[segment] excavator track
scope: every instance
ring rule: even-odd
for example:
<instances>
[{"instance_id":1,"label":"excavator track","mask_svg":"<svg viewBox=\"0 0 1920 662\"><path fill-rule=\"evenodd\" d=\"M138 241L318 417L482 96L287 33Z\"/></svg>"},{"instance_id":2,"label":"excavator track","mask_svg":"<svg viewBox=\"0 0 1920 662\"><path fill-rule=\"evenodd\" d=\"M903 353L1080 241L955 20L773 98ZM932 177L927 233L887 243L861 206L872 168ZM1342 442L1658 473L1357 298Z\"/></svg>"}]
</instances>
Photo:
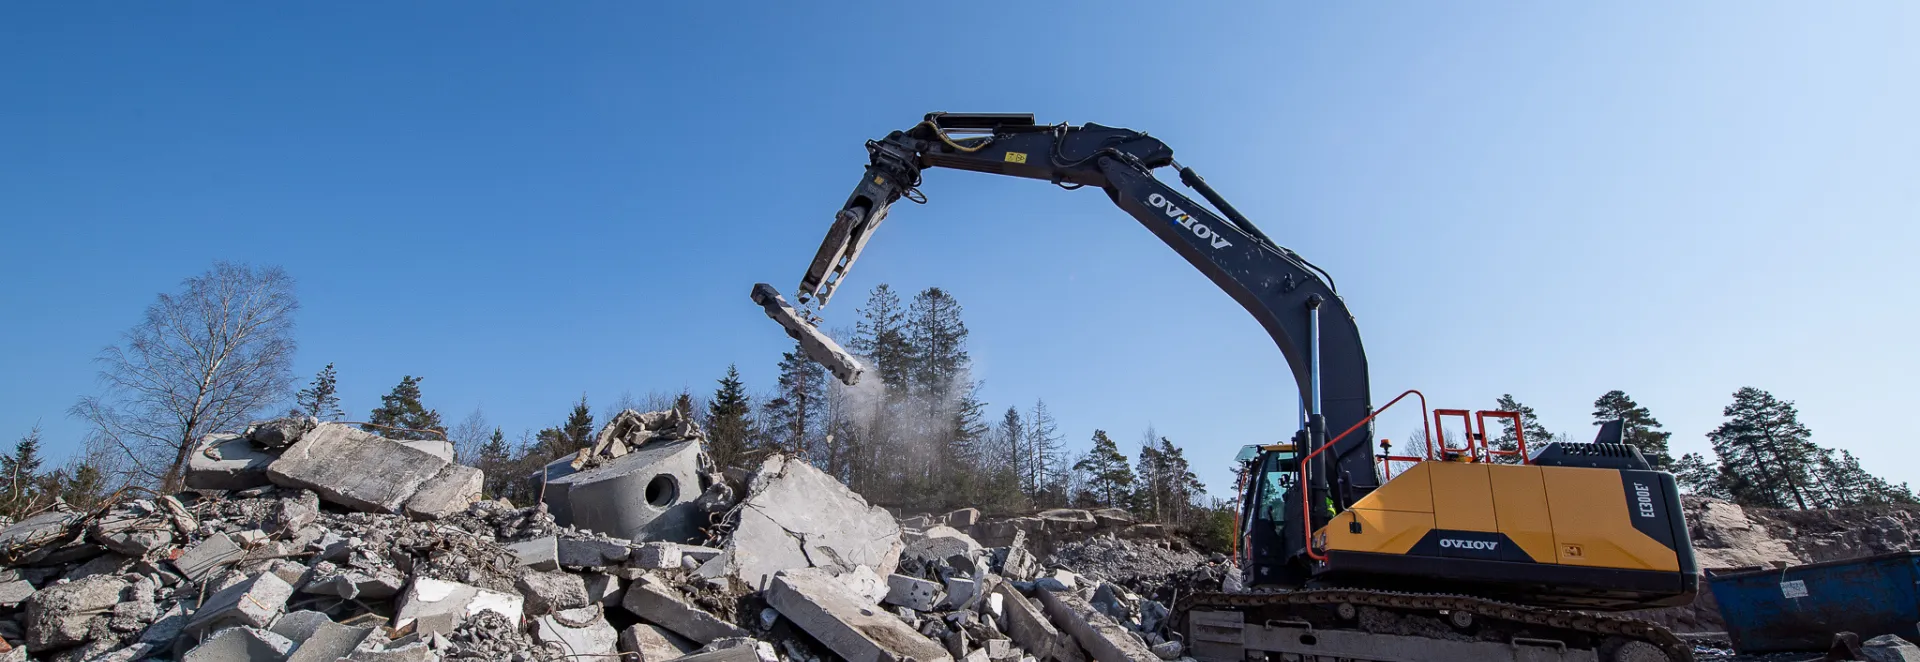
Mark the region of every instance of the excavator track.
<instances>
[{"instance_id":1,"label":"excavator track","mask_svg":"<svg viewBox=\"0 0 1920 662\"><path fill-rule=\"evenodd\" d=\"M1560 643L1570 649L1591 650L1598 662L1638 662L1660 658L1672 662L1692 662L1692 647L1665 628L1643 620L1614 615L1524 606L1465 595L1397 592L1361 589L1322 588L1286 591L1194 594L1179 600L1175 609L1190 636L1194 636L1194 612L1223 611L1259 615L1260 622L1366 634L1380 634L1382 619L1425 618L1427 623L1452 623L1459 627L1443 639L1473 643ZM1291 659L1397 660L1410 658L1389 653L1379 658L1351 655L1324 656L1297 652ZM1403 631L1393 633L1399 638L1422 635ZM1587 647L1565 641L1587 639ZM1416 659L1441 659L1424 653Z\"/></svg>"}]
</instances>

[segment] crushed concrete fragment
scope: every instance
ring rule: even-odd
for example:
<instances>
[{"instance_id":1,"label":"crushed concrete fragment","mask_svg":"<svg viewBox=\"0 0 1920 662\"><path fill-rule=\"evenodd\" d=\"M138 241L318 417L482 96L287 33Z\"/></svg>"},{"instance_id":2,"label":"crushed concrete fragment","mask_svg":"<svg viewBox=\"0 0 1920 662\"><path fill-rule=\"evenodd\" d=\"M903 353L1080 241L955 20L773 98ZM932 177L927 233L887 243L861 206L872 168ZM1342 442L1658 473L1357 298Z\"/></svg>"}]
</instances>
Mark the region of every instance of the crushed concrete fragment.
<instances>
[{"instance_id":1,"label":"crushed concrete fragment","mask_svg":"<svg viewBox=\"0 0 1920 662\"><path fill-rule=\"evenodd\" d=\"M894 574L888 577L888 593L883 600L887 604L902 606L918 611L932 611L934 607L945 596L941 584L917 578Z\"/></svg>"},{"instance_id":2,"label":"crushed concrete fragment","mask_svg":"<svg viewBox=\"0 0 1920 662\"><path fill-rule=\"evenodd\" d=\"M945 526L963 530L971 527L979 523L982 513L976 508L964 508L947 513L942 519Z\"/></svg>"},{"instance_id":3,"label":"crushed concrete fragment","mask_svg":"<svg viewBox=\"0 0 1920 662\"><path fill-rule=\"evenodd\" d=\"M779 659L769 643L749 639L733 639L714 642L698 652L677 658L676 662L761 662L770 658L774 660Z\"/></svg>"},{"instance_id":4,"label":"crushed concrete fragment","mask_svg":"<svg viewBox=\"0 0 1920 662\"><path fill-rule=\"evenodd\" d=\"M682 554L677 543L660 541L646 543L635 550L633 558L635 564L639 567L647 569L675 569L681 567Z\"/></svg>"},{"instance_id":5,"label":"crushed concrete fragment","mask_svg":"<svg viewBox=\"0 0 1920 662\"><path fill-rule=\"evenodd\" d=\"M78 645L87 640L91 626L97 621L106 621L112 608L122 600L124 592L132 586L118 577L98 575L76 581L47 587L26 600L26 644L36 650L50 650Z\"/></svg>"},{"instance_id":6,"label":"crushed concrete fragment","mask_svg":"<svg viewBox=\"0 0 1920 662\"><path fill-rule=\"evenodd\" d=\"M212 595L195 611L186 625L186 633L192 635L209 632L231 625L243 625L256 628L267 628L281 613L292 593L292 587L275 575L263 572Z\"/></svg>"},{"instance_id":7,"label":"crushed concrete fragment","mask_svg":"<svg viewBox=\"0 0 1920 662\"><path fill-rule=\"evenodd\" d=\"M699 645L656 625L641 623L629 627L621 633L619 650L624 653L636 654L641 662L652 662L676 659L700 649Z\"/></svg>"},{"instance_id":8,"label":"crushed concrete fragment","mask_svg":"<svg viewBox=\"0 0 1920 662\"><path fill-rule=\"evenodd\" d=\"M452 614L457 624L480 612L486 611L500 614L515 623L519 622L524 610L524 598L460 583L417 577L400 598L394 620L394 628L403 627L414 620L440 614Z\"/></svg>"},{"instance_id":9,"label":"crushed concrete fragment","mask_svg":"<svg viewBox=\"0 0 1920 662\"><path fill-rule=\"evenodd\" d=\"M1002 605L1006 615L1005 622L1007 631L1013 641L1030 653L1044 660L1051 656L1062 634L1042 612L1040 607L1014 589L1010 584L1002 582L993 586L993 594L1002 598Z\"/></svg>"},{"instance_id":10,"label":"crushed concrete fragment","mask_svg":"<svg viewBox=\"0 0 1920 662\"><path fill-rule=\"evenodd\" d=\"M1101 662L1126 660L1136 662L1149 662L1161 659L1157 655L1125 628L1111 619L1074 593L1039 590L1036 594L1053 620L1064 628L1092 658Z\"/></svg>"},{"instance_id":11,"label":"crushed concrete fragment","mask_svg":"<svg viewBox=\"0 0 1920 662\"><path fill-rule=\"evenodd\" d=\"M534 570L551 571L560 569L557 539L554 535L507 545L507 549L515 555L520 564Z\"/></svg>"},{"instance_id":12,"label":"crushed concrete fragment","mask_svg":"<svg viewBox=\"0 0 1920 662\"><path fill-rule=\"evenodd\" d=\"M593 605L544 615L535 620L535 638L542 643L558 646L562 655L573 656L590 656L611 655L615 653L619 634L605 619L599 606Z\"/></svg>"},{"instance_id":13,"label":"crushed concrete fragment","mask_svg":"<svg viewBox=\"0 0 1920 662\"><path fill-rule=\"evenodd\" d=\"M950 576L944 580L946 595L938 605L936 609L949 610L969 609L980 592L978 583L972 579L956 576Z\"/></svg>"},{"instance_id":14,"label":"crushed concrete fragment","mask_svg":"<svg viewBox=\"0 0 1920 662\"><path fill-rule=\"evenodd\" d=\"M36 590L31 583L21 579L13 579L0 582L0 607L16 607L34 595Z\"/></svg>"},{"instance_id":15,"label":"crushed concrete fragment","mask_svg":"<svg viewBox=\"0 0 1920 662\"><path fill-rule=\"evenodd\" d=\"M437 456L343 424L325 423L310 431L268 466L268 478L276 485L314 490L324 500L366 512L397 513L422 485L438 474L450 462Z\"/></svg>"},{"instance_id":16,"label":"crushed concrete fragment","mask_svg":"<svg viewBox=\"0 0 1920 662\"><path fill-rule=\"evenodd\" d=\"M839 572L834 578L852 593L865 599L868 604L877 604L889 594L890 588L888 581L884 580L866 566L857 566L852 569Z\"/></svg>"},{"instance_id":17,"label":"crushed concrete fragment","mask_svg":"<svg viewBox=\"0 0 1920 662\"><path fill-rule=\"evenodd\" d=\"M618 606L624 594L618 578L608 573L593 573L583 578L588 602L606 607Z\"/></svg>"},{"instance_id":18,"label":"crushed concrete fragment","mask_svg":"<svg viewBox=\"0 0 1920 662\"><path fill-rule=\"evenodd\" d=\"M834 478L805 463L775 455L767 458L750 483L733 533L722 554L700 568L703 576L729 575L757 590L765 588L774 573L791 568L865 565L881 576L893 573L902 549L899 527L885 509L871 505Z\"/></svg>"},{"instance_id":19,"label":"crushed concrete fragment","mask_svg":"<svg viewBox=\"0 0 1920 662\"><path fill-rule=\"evenodd\" d=\"M621 565L629 559L633 551L628 543L604 540L591 539L585 540L560 538L556 542L558 564L565 567L600 568Z\"/></svg>"},{"instance_id":20,"label":"crushed concrete fragment","mask_svg":"<svg viewBox=\"0 0 1920 662\"><path fill-rule=\"evenodd\" d=\"M252 660L266 660L271 661L284 660L292 646L291 641L275 633L253 627L232 627L213 634L210 638L189 651L181 658L183 662L236 662Z\"/></svg>"},{"instance_id":21,"label":"crushed concrete fragment","mask_svg":"<svg viewBox=\"0 0 1920 662\"><path fill-rule=\"evenodd\" d=\"M267 472L269 465L276 459L277 455L258 449L243 435L207 435L189 456L184 482L187 487L195 489L226 490L242 490L270 484Z\"/></svg>"},{"instance_id":22,"label":"crushed concrete fragment","mask_svg":"<svg viewBox=\"0 0 1920 662\"><path fill-rule=\"evenodd\" d=\"M481 498L484 475L478 468L449 463L437 474L423 484L405 503L404 510L409 518L419 521L436 520L464 512Z\"/></svg>"},{"instance_id":23,"label":"crushed concrete fragment","mask_svg":"<svg viewBox=\"0 0 1920 662\"><path fill-rule=\"evenodd\" d=\"M679 592L653 576L647 575L636 580L628 590L621 604L628 611L651 623L656 624L702 645L725 637L746 636L744 631L686 601Z\"/></svg>"},{"instance_id":24,"label":"crushed concrete fragment","mask_svg":"<svg viewBox=\"0 0 1920 662\"><path fill-rule=\"evenodd\" d=\"M529 571L521 574L515 585L525 599L525 614L531 616L584 607L590 603L585 579L578 575L561 572L539 572Z\"/></svg>"},{"instance_id":25,"label":"crushed concrete fragment","mask_svg":"<svg viewBox=\"0 0 1920 662\"><path fill-rule=\"evenodd\" d=\"M911 659L927 662L953 659L947 650L938 643L918 633L897 618L863 602L862 598L849 592L831 576L817 569L803 568L780 572L774 576L766 600L785 617L843 658L856 662L875 662Z\"/></svg>"}]
</instances>

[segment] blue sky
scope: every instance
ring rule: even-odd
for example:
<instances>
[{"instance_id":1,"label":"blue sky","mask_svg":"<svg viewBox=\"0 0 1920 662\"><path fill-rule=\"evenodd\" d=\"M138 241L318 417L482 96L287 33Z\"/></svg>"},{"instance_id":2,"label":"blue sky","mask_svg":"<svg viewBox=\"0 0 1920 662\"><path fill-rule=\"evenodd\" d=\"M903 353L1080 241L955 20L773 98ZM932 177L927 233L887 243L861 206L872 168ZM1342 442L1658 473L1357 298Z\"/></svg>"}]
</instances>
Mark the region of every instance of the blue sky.
<instances>
[{"instance_id":1,"label":"blue sky","mask_svg":"<svg viewBox=\"0 0 1920 662\"><path fill-rule=\"evenodd\" d=\"M1369 4L1197 3L978 4L963 14L867 5L419 2L394 4L36 3L0 7L0 424L8 440L39 423L56 453L73 448L86 430L64 411L96 386L91 358L135 321L154 295L221 258L284 265L300 282L299 375L337 363L349 412L362 416L403 374L424 375L427 400L452 422L478 406L512 434L556 423L582 392L599 405L626 391L709 389L731 361L761 390L788 341L746 298L757 280L791 290L865 162L862 142L911 125L926 111L1035 112L1041 121L1121 125L1158 135L1276 240L1332 271L1367 340L1377 403L1417 387L1438 407L1487 408L1504 392L1538 408L1548 428L1586 438L1593 398L1623 388L1668 425L1679 451L1700 450L1735 388L1754 385L1796 402L1819 443L1853 449L1873 471L1920 485L1920 450L1904 439L1915 391L1920 182L1920 8L1908 3ZM1098 427L1131 445L1149 423L1184 446L1219 494L1236 447L1289 435L1297 405L1281 356L1249 316L1100 194L972 173L929 172L926 205L897 207L825 317L846 325L869 286L947 287L965 305L976 371L995 410L1045 397L1076 448ZM1399 438L1415 421L1385 418L1380 435Z\"/></svg>"}]
</instances>

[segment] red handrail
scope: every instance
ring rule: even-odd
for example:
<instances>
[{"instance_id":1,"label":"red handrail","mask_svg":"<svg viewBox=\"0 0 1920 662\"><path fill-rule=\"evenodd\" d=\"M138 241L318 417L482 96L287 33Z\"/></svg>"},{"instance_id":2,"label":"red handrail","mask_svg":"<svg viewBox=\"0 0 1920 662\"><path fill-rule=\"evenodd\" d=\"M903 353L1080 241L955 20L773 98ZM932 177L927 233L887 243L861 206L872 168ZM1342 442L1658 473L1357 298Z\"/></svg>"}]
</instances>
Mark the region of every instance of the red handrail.
<instances>
[{"instance_id":1,"label":"red handrail","mask_svg":"<svg viewBox=\"0 0 1920 662\"><path fill-rule=\"evenodd\" d=\"M1482 437L1484 450L1491 462L1491 455L1516 455L1520 464L1527 464L1529 456L1526 451L1526 443L1524 437L1524 427L1521 416L1518 412L1502 411L1478 411L1477 416ZM1487 446L1484 438L1488 432L1486 421L1488 417L1511 420L1515 428L1516 450L1510 451L1496 451Z\"/></svg>"},{"instance_id":2,"label":"red handrail","mask_svg":"<svg viewBox=\"0 0 1920 662\"><path fill-rule=\"evenodd\" d=\"M1427 426L1427 403L1422 392L1410 388L1379 409L1375 411L1300 459L1300 487L1302 495L1302 525L1304 533L1303 540L1308 555L1315 560L1324 561L1327 557L1314 551L1312 536L1310 493L1307 481L1307 469L1309 461L1354 431L1362 427L1409 395L1418 395L1422 409L1422 420L1431 454L1432 428Z\"/></svg>"}]
</instances>

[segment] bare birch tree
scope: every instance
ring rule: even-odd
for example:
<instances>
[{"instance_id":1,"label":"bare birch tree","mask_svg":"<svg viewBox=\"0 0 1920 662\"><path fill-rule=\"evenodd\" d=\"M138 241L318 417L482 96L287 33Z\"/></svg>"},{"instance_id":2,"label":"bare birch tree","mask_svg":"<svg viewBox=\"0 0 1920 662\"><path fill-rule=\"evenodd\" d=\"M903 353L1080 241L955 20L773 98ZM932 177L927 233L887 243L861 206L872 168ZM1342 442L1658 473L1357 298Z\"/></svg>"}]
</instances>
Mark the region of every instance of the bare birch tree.
<instances>
[{"instance_id":1,"label":"bare birch tree","mask_svg":"<svg viewBox=\"0 0 1920 662\"><path fill-rule=\"evenodd\" d=\"M83 397L70 411L93 424L96 440L120 449L140 481L171 491L180 488L187 462L202 435L238 429L269 406L286 401L292 385L290 365L296 346L293 335L297 305L292 278L280 268L218 262L211 270L183 281L180 291L160 294L140 323L126 332L123 345L107 347L97 359L105 392L96 397Z\"/></svg>"}]
</instances>

